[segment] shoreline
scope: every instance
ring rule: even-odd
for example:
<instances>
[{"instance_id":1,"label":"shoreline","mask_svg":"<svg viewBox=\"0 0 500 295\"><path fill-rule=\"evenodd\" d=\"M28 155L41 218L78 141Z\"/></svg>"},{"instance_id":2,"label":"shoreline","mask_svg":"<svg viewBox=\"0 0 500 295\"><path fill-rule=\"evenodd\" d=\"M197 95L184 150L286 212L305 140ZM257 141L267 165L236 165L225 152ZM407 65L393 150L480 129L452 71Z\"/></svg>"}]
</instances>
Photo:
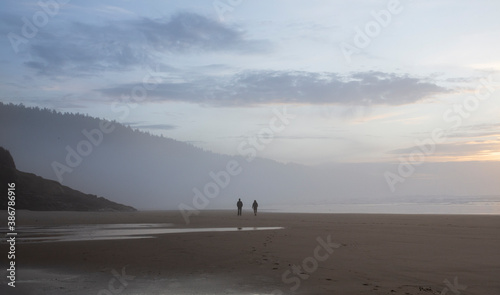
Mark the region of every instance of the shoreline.
<instances>
[{"instance_id":1,"label":"shoreline","mask_svg":"<svg viewBox=\"0 0 500 295\"><path fill-rule=\"evenodd\" d=\"M17 225L21 236L23 226L66 227L70 225L141 224L172 223L175 228L261 227L285 227L281 229L254 231L179 233L156 234L148 239L65 241L54 243L17 243L18 285L32 290L46 288L48 294L97 294L117 272L135 277L127 283L125 294L273 294L274 290L298 294L440 294L447 286L444 281L453 282L456 276L459 284L467 286L466 294L492 294L500 292L499 274L500 215L347 214L279 213L260 212L256 217L250 211L244 212L242 217L236 216L236 210L207 210L192 216L188 226L179 211L93 212L57 212L17 211ZM0 253L8 253L6 243L0 243ZM56 280L59 275L67 280ZM6 284L3 278L1 292ZM2 255L0 261L7 259Z\"/></svg>"},{"instance_id":2,"label":"shoreline","mask_svg":"<svg viewBox=\"0 0 500 295\"><path fill-rule=\"evenodd\" d=\"M136 224L138 220L148 224L148 221L159 221L164 219L167 222L177 221L176 224L186 224L179 210L138 210L133 212L107 211L36 211L24 210L16 210L16 222L17 226L24 226L40 224L44 224L48 225L66 222L79 224L83 223L90 224L110 224L117 223L113 218L119 216L123 220L127 220ZM376 213L360 213L344 212L340 213L330 212L304 212L265 210L258 211L257 219L260 216L268 216L305 215L328 216L391 216L398 217L411 216L422 217L457 216L455 217L466 216L475 217L500 216L500 213ZM239 217L236 214L236 209L215 209L213 210L200 210L198 215L190 215L190 218L211 217L215 215L234 216L237 218L244 219L251 217L255 217L252 210L248 209L242 211L243 215ZM8 215L5 209L0 212L0 220L7 220ZM61 216L65 220L60 220Z\"/></svg>"}]
</instances>

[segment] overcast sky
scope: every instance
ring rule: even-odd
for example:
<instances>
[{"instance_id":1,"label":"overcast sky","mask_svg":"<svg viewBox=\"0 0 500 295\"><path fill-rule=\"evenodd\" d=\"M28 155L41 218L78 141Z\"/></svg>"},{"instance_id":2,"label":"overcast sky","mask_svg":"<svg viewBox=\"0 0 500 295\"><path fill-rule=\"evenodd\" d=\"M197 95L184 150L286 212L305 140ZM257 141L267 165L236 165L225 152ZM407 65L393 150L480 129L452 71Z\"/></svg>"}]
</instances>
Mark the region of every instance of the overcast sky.
<instances>
[{"instance_id":1,"label":"overcast sky","mask_svg":"<svg viewBox=\"0 0 500 295\"><path fill-rule=\"evenodd\" d=\"M316 164L332 162L396 162L412 153L420 142L430 142L434 130L444 130L431 153L426 154L426 161L500 160L500 74L500 40L499 1L458 1L444 0L422 1L257 1L253 0L179 1L43 1L0 1L0 100L68 112L79 112L112 120L224 154L239 154L249 137L258 136L258 156L285 162ZM284 128L269 128L277 113L289 113L289 120Z\"/></svg>"}]
</instances>

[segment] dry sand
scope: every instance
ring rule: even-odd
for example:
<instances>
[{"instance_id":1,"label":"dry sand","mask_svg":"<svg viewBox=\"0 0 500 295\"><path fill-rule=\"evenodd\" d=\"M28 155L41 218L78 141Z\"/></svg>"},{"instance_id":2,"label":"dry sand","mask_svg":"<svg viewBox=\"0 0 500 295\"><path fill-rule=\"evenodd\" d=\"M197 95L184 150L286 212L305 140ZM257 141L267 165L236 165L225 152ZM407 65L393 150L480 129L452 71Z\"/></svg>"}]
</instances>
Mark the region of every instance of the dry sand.
<instances>
[{"instance_id":1,"label":"dry sand","mask_svg":"<svg viewBox=\"0 0 500 295\"><path fill-rule=\"evenodd\" d=\"M21 236L23 225L49 226L79 224L138 223L173 223L175 227L285 227L280 230L162 234L148 239L35 243L18 242L16 251L17 281L15 290L6 286L5 275L1 279L0 294L283 294L500 294L500 216L446 215L400 215L260 213L256 217L250 212L244 212L240 218L233 211L205 211L191 218L191 223L187 226L179 212L89 213L85 212L39 212L17 211L17 226ZM4 240L0 246L1 266L6 266L8 250ZM122 272L128 276L117 280ZM0 218L7 220L3 211Z\"/></svg>"}]
</instances>

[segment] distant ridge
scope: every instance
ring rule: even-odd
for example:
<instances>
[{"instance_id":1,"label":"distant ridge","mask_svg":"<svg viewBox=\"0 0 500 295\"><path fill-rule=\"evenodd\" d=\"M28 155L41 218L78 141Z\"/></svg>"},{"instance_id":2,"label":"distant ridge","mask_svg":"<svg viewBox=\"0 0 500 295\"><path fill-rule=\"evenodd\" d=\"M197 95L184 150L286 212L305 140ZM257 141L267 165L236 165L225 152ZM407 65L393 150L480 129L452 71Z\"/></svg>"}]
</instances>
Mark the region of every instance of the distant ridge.
<instances>
[{"instance_id":1,"label":"distant ridge","mask_svg":"<svg viewBox=\"0 0 500 295\"><path fill-rule=\"evenodd\" d=\"M16 187L16 191L15 209L19 210L24 209L36 211L137 211L132 207L113 202L102 197L98 197L94 195L86 194L62 185L55 181L46 179L31 173L22 172L17 170L13 159L9 151L0 146L0 182L2 186L2 191L6 192L8 183L14 182ZM4 193L0 203L0 209L4 210L7 209L7 195Z\"/></svg>"},{"instance_id":2,"label":"distant ridge","mask_svg":"<svg viewBox=\"0 0 500 295\"><path fill-rule=\"evenodd\" d=\"M52 109L0 103L0 145L11 152L18 170L30 172L80 191L100 196L144 210L178 210L187 206L197 209L234 209L238 197L244 201L244 209L249 209L253 200L257 200L261 208L270 208L274 205L303 205L413 202L425 200L429 202L458 197L498 196L498 176L500 172L500 161L478 162L473 161L455 162L427 162L415 167L415 174L399 185L395 192L391 191L384 176L387 171L398 173L400 164L391 162L357 163L334 162L316 166L308 166L290 163L282 163L262 158L266 151L251 146L246 135L234 147L234 154L218 154L166 136L159 136L129 127L138 126L146 122L134 121L134 116L118 119L131 123L125 125L116 121L92 117L88 115L58 112ZM227 167L236 163L242 172L227 178ZM66 166L62 171L60 179L54 168L54 163ZM263 149L276 149L272 142ZM165 134L172 128L170 124L166 124ZM200 133L213 131L200 128ZM165 122L170 123L167 111ZM249 154L253 154L255 158L249 160ZM2 169L0 175L9 172Z\"/></svg>"},{"instance_id":3,"label":"distant ridge","mask_svg":"<svg viewBox=\"0 0 500 295\"><path fill-rule=\"evenodd\" d=\"M226 169L229 162L237 161L243 172L236 177L232 177L228 185L220 186L215 196L204 202L203 208L232 208L236 197L265 199L272 197L273 201L298 199L309 191L309 185L319 189L307 175L309 171L305 166L279 163L275 161L261 158L255 149L255 161L247 161L248 155L226 155L217 153L165 136L159 136L130 127L142 123L131 120L130 125L111 120L92 117L81 113L59 112L51 109L0 103L0 145L9 150L15 159L18 169L31 172L81 191L104 196L139 209L158 209L177 210L182 203L193 207L196 190L204 192L207 184L214 183L213 176ZM101 125L108 126L103 129Z\"/></svg>"}]
</instances>

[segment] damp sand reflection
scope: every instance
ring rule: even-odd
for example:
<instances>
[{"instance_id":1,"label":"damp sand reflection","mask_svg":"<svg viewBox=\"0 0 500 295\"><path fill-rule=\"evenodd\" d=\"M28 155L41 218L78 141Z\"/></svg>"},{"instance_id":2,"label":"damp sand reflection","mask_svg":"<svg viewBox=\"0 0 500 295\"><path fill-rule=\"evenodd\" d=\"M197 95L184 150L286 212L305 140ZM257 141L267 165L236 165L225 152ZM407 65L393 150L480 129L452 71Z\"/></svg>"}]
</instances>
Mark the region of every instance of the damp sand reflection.
<instances>
[{"instance_id":1,"label":"damp sand reflection","mask_svg":"<svg viewBox=\"0 0 500 295\"><path fill-rule=\"evenodd\" d=\"M191 233L212 232L227 232L250 231L283 229L283 227L223 227L201 228L176 228L174 224L168 223L162 224L114 224L92 225L65 226L47 227L27 227L19 228L19 233L18 240L22 241L26 243L55 242L82 241L99 240L141 239L150 238L155 238L156 235L165 234Z\"/></svg>"}]
</instances>

